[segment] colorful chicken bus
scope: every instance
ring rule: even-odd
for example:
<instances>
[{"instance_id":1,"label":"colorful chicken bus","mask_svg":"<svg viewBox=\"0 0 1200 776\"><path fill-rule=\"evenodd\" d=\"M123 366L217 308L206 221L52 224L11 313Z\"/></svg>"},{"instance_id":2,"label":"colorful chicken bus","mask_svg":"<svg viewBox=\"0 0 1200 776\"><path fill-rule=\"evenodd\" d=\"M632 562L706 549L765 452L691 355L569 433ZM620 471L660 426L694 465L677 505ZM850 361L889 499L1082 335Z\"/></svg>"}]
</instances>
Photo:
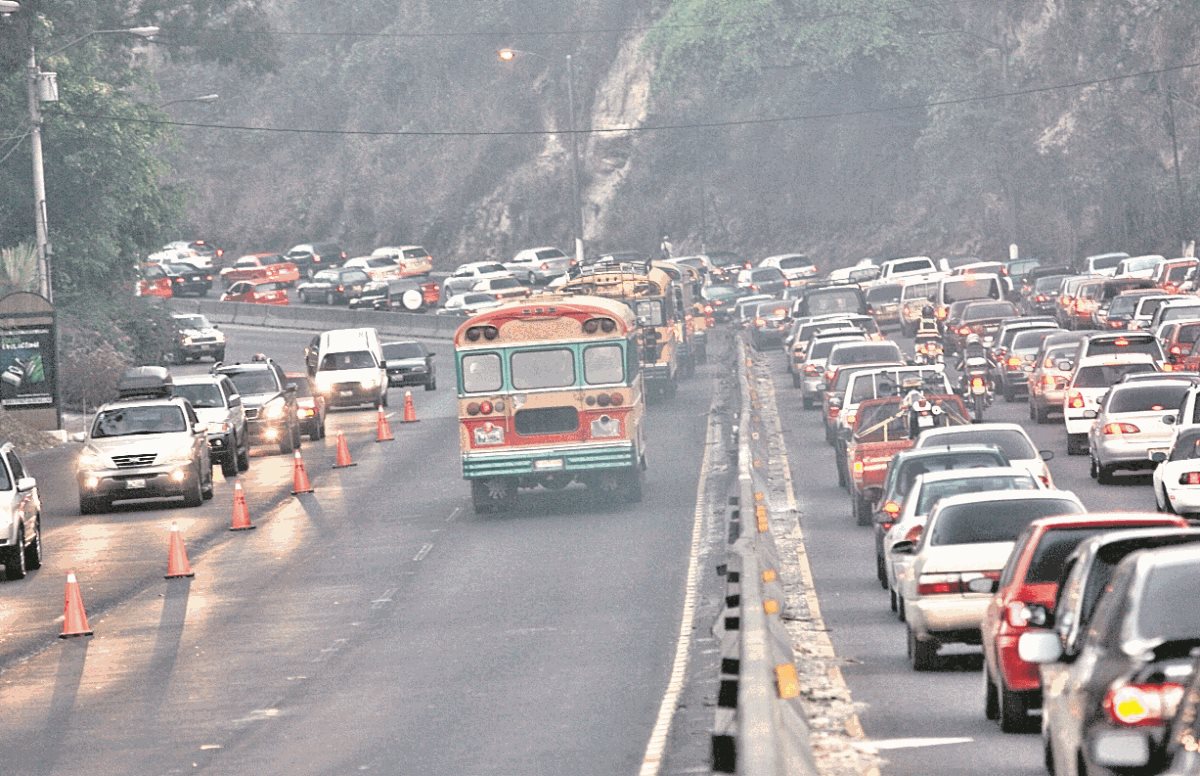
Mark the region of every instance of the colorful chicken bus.
<instances>
[{"instance_id":1,"label":"colorful chicken bus","mask_svg":"<svg viewBox=\"0 0 1200 776\"><path fill-rule=\"evenodd\" d=\"M685 376L682 361L682 343L677 321L682 321L686 311L681 309L672 291L673 280L662 268L631 264L600 264L582 269L581 273L567 282L560 290L563 294L596 296L621 301L634 311L637 325L637 348L648 391L660 396L674 397L678 379Z\"/></svg>"},{"instance_id":2,"label":"colorful chicken bus","mask_svg":"<svg viewBox=\"0 0 1200 776\"><path fill-rule=\"evenodd\" d=\"M644 393L638 358L637 321L631 309L620 301L588 296L548 296L508 304L470 318L457 329L454 341L457 378L460 445L464 478L470 481L474 506L477 513L505 510L514 504L518 489L537 486L556 491L574 482L632 501L640 501L645 465L643 433Z\"/></svg>"}]
</instances>

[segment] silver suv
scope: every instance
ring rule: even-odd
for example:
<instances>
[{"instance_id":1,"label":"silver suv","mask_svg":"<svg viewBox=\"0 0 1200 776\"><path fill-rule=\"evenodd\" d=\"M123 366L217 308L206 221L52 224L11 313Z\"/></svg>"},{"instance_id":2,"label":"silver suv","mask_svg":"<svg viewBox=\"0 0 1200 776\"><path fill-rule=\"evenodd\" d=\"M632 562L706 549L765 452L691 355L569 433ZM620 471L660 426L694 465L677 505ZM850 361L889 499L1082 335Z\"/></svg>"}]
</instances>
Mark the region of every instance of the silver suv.
<instances>
[{"instance_id":1,"label":"silver suv","mask_svg":"<svg viewBox=\"0 0 1200 776\"><path fill-rule=\"evenodd\" d=\"M173 394L188 399L201 422L206 424L211 456L215 462L219 462L223 474L227 479L249 469L250 462L249 453L250 443L245 410L240 395L230 378L224 375L205 374L197 375L175 376Z\"/></svg>"},{"instance_id":2,"label":"silver suv","mask_svg":"<svg viewBox=\"0 0 1200 776\"><path fill-rule=\"evenodd\" d=\"M24 578L28 570L40 568L43 554L40 515L41 506L36 481L27 475L11 443L0 444L0 562L4 565L6 579L17 580Z\"/></svg>"},{"instance_id":3,"label":"silver suv","mask_svg":"<svg viewBox=\"0 0 1200 776\"><path fill-rule=\"evenodd\" d=\"M213 495L213 472L206 424L201 423L188 399L171 395L172 379L162 367L140 367L126 371L119 386L120 400L100 406L87 432L74 436L85 445L77 464L77 480L81 513L90 514L106 510L117 500L183 496L185 506L198 506Z\"/></svg>"}]
</instances>

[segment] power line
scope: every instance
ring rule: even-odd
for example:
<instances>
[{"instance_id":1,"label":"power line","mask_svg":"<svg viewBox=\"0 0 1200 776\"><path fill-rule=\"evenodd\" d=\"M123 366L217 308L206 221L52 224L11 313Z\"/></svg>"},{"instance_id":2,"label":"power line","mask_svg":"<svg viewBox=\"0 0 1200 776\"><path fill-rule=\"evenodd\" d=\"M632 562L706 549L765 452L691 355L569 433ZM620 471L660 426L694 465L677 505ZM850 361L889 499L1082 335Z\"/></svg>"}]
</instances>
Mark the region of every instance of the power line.
<instances>
[{"instance_id":1,"label":"power line","mask_svg":"<svg viewBox=\"0 0 1200 776\"><path fill-rule=\"evenodd\" d=\"M162 33L168 36L172 33L187 35L313 37L377 39L403 39L485 37L541 37L594 35L646 31L657 29L716 29L728 27L771 25L798 20L821 22L844 18L861 18L865 14L854 11L844 11L820 15L797 13L758 19L720 21L667 23L657 22L631 26L546 30L457 30L404 32L305 30L263 30L203 28L164 27ZM925 3L903 0L904 6L887 6L873 9L877 11L893 12L945 7L951 5L983 2L986 0L937 0Z\"/></svg>"},{"instance_id":2,"label":"power line","mask_svg":"<svg viewBox=\"0 0 1200 776\"><path fill-rule=\"evenodd\" d=\"M0 164L3 164L20 146L26 137L31 133L28 129L24 134L16 138L12 146L0 158Z\"/></svg>"},{"instance_id":3,"label":"power line","mask_svg":"<svg viewBox=\"0 0 1200 776\"><path fill-rule=\"evenodd\" d=\"M1180 71L1200 67L1200 61L1119 75L999 92L891 106L771 117L761 117L720 121L554 130L354 130L319 128L236 125L99 114L88 114L57 110L49 111L51 115L84 119L217 130L310 135L380 137L504 137L564 135L577 134L584 135L722 128L836 119L921 110L982 102L1101 85L1130 79Z\"/></svg>"}]
</instances>

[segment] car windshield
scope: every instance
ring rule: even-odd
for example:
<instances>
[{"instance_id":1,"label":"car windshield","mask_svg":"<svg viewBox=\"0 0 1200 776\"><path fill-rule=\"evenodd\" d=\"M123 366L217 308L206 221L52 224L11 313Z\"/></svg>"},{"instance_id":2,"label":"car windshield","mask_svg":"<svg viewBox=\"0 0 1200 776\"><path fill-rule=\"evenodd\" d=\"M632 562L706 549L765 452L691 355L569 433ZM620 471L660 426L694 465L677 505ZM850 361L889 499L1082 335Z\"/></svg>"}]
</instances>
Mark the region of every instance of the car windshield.
<instances>
[{"instance_id":1,"label":"car windshield","mask_svg":"<svg viewBox=\"0 0 1200 776\"><path fill-rule=\"evenodd\" d=\"M1039 293L1052 293L1057 292L1063 280L1069 276L1063 275L1049 275L1037 279L1034 283L1034 290Z\"/></svg>"},{"instance_id":2,"label":"car windshield","mask_svg":"<svg viewBox=\"0 0 1200 776\"><path fill-rule=\"evenodd\" d=\"M180 315L175 317L175 321L178 328L196 330L211 328L211 325L203 315Z\"/></svg>"},{"instance_id":3,"label":"car windshield","mask_svg":"<svg viewBox=\"0 0 1200 776\"><path fill-rule=\"evenodd\" d=\"M992 277L985 278L967 276L959 280L948 280L943 283L942 295L947 305L948 304L958 301L973 299L994 298L999 295L996 281Z\"/></svg>"},{"instance_id":4,"label":"car windshield","mask_svg":"<svg viewBox=\"0 0 1200 776\"><path fill-rule=\"evenodd\" d=\"M749 270L748 274L750 281L756 283L777 281L783 279L782 273L776 268L766 267L768 268L760 268Z\"/></svg>"},{"instance_id":5,"label":"car windshield","mask_svg":"<svg viewBox=\"0 0 1200 776\"><path fill-rule=\"evenodd\" d=\"M934 546L1002 542L1013 542L1029 523L1038 518L1083 512L1082 508L1072 500L1047 498L1047 499L982 500L968 504L955 505L939 512L929 533L929 543Z\"/></svg>"},{"instance_id":6,"label":"car windshield","mask_svg":"<svg viewBox=\"0 0 1200 776\"><path fill-rule=\"evenodd\" d=\"M925 384L933 387L935 391L944 389L944 379L936 369L916 369L896 370L860 377L854 381L852 392L845 404L856 404L867 399L878 398L895 394L898 386L906 381L918 378Z\"/></svg>"},{"instance_id":7,"label":"car windshield","mask_svg":"<svg viewBox=\"0 0 1200 776\"><path fill-rule=\"evenodd\" d=\"M1038 487L1030 474L1023 473L1010 475L997 475L977 477L967 477L926 483L922 485L916 505L916 514L928 515L938 500L953 495L1000 490L1034 490Z\"/></svg>"},{"instance_id":8,"label":"car windshield","mask_svg":"<svg viewBox=\"0 0 1200 776\"><path fill-rule=\"evenodd\" d=\"M422 258L429 253L423 248L417 247L419 248L409 248L402 251L404 258Z\"/></svg>"},{"instance_id":9,"label":"car windshield","mask_svg":"<svg viewBox=\"0 0 1200 776\"><path fill-rule=\"evenodd\" d=\"M1091 259L1091 266L1093 270L1112 269L1116 268L1118 265L1126 256L1122 254L1112 256L1098 257Z\"/></svg>"},{"instance_id":10,"label":"car windshield","mask_svg":"<svg viewBox=\"0 0 1200 776\"><path fill-rule=\"evenodd\" d=\"M1027 571L1024 582L1028 584L1059 582L1063 568L1068 557L1082 541L1105 530L1101 527L1052 529L1043 534L1035 550Z\"/></svg>"},{"instance_id":11,"label":"car windshield","mask_svg":"<svg viewBox=\"0 0 1200 776\"><path fill-rule=\"evenodd\" d=\"M1107 403L1106 411L1110 413L1174 411L1179 407L1188 388L1187 384L1179 382L1170 384L1154 385L1139 384L1126 386L1118 386L1114 388Z\"/></svg>"},{"instance_id":12,"label":"car windshield","mask_svg":"<svg viewBox=\"0 0 1200 776\"><path fill-rule=\"evenodd\" d=\"M1112 300L1109 306L1109 315L1131 315L1142 297L1140 295L1119 295Z\"/></svg>"},{"instance_id":13,"label":"car windshield","mask_svg":"<svg viewBox=\"0 0 1200 776\"><path fill-rule=\"evenodd\" d=\"M902 288L897 284L891 284L889 285L877 286L866 291L865 296L868 302L877 303L896 303L899 301Z\"/></svg>"},{"instance_id":14,"label":"car windshield","mask_svg":"<svg viewBox=\"0 0 1200 776\"><path fill-rule=\"evenodd\" d=\"M779 259L778 266L782 269L793 269L813 267L813 262L805 256L790 256Z\"/></svg>"},{"instance_id":15,"label":"car windshield","mask_svg":"<svg viewBox=\"0 0 1200 776\"><path fill-rule=\"evenodd\" d=\"M1157 298L1144 299L1137 311L1137 315L1140 317L1150 318L1165 302L1169 301L1174 297L1159 297Z\"/></svg>"},{"instance_id":16,"label":"car windshield","mask_svg":"<svg viewBox=\"0 0 1200 776\"><path fill-rule=\"evenodd\" d=\"M983 429L967 429L950 433L926 432L918 442L918 447L931 447L948 444L954 445L975 444L992 445L1002 452L1011 460L1027 460L1036 458L1038 454L1022 431L1015 429Z\"/></svg>"},{"instance_id":17,"label":"car windshield","mask_svg":"<svg viewBox=\"0 0 1200 776\"><path fill-rule=\"evenodd\" d=\"M272 393L279 390L273 373L268 369L261 369L227 373L235 385L239 394L245 396L259 394Z\"/></svg>"},{"instance_id":18,"label":"car windshield","mask_svg":"<svg viewBox=\"0 0 1200 776\"><path fill-rule=\"evenodd\" d=\"M830 339L813 343L809 350L808 355L808 360L819 360L826 359L834 346L843 342L857 341L848 339Z\"/></svg>"},{"instance_id":19,"label":"car windshield","mask_svg":"<svg viewBox=\"0 0 1200 776\"><path fill-rule=\"evenodd\" d=\"M1181 431L1172 448L1170 454L1170 461L1191 460L1200 459L1200 428L1189 428Z\"/></svg>"},{"instance_id":20,"label":"car windshield","mask_svg":"<svg viewBox=\"0 0 1200 776\"><path fill-rule=\"evenodd\" d=\"M1144 362L1139 363L1100 365L1085 366L1078 369L1073 382L1074 387L1089 388L1101 388L1113 385L1125 375L1156 371L1153 364Z\"/></svg>"},{"instance_id":21,"label":"car windshield","mask_svg":"<svg viewBox=\"0 0 1200 776\"><path fill-rule=\"evenodd\" d=\"M1046 337L1058 331L1057 329L1042 329L1044 330L1024 331L1018 332L1013 338L1011 348L1013 351L1025 354L1035 354Z\"/></svg>"},{"instance_id":22,"label":"car windshield","mask_svg":"<svg viewBox=\"0 0 1200 776\"><path fill-rule=\"evenodd\" d=\"M385 257L370 258L366 262L367 267L378 268L393 267L397 265L393 259Z\"/></svg>"},{"instance_id":23,"label":"car windshield","mask_svg":"<svg viewBox=\"0 0 1200 776\"><path fill-rule=\"evenodd\" d=\"M1180 563L1176 562L1159 566L1151 570L1142 593L1139 597L1136 630L1141 638L1159 641L1189 640L1200 638L1200 607L1195 606L1195 602L1200 596L1200 572L1195 563Z\"/></svg>"},{"instance_id":24,"label":"car windshield","mask_svg":"<svg viewBox=\"0 0 1200 776\"><path fill-rule=\"evenodd\" d=\"M386 343L382 345L383 354L385 359L401 359L424 358L426 352L424 346L416 342L403 342L399 343Z\"/></svg>"},{"instance_id":25,"label":"car windshield","mask_svg":"<svg viewBox=\"0 0 1200 776\"><path fill-rule=\"evenodd\" d=\"M1011 303L1002 302L998 303L980 303L970 304L963 308L962 320L976 320L1014 316L1019 313Z\"/></svg>"},{"instance_id":26,"label":"car windshield","mask_svg":"<svg viewBox=\"0 0 1200 776\"><path fill-rule=\"evenodd\" d=\"M830 352L829 361L830 365L895 361L903 360L898 344L890 343L844 345Z\"/></svg>"},{"instance_id":27,"label":"car windshield","mask_svg":"<svg viewBox=\"0 0 1200 776\"><path fill-rule=\"evenodd\" d=\"M338 283L340 280L340 275L337 271L331 270L323 270L313 274L313 282L321 282Z\"/></svg>"},{"instance_id":28,"label":"car windshield","mask_svg":"<svg viewBox=\"0 0 1200 776\"><path fill-rule=\"evenodd\" d=\"M224 407L225 403L220 388L214 383L195 383L193 384L175 384L173 391L174 395L181 396L187 399L195 409Z\"/></svg>"},{"instance_id":29,"label":"car windshield","mask_svg":"<svg viewBox=\"0 0 1200 776\"><path fill-rule=\"evenodd\" d=\"M319 371L358 369L366 369L378 366L371 351L345 351L347 352L328 353L323 357L319 366Z\"/></svg>"},{"instance_id":30,"label":"car windshield","mask_svg":"<svg viewBox=\"0 0 1200 776\"><path fill-rule=\"evenodd\" d=\"M701 293L704 298L708 300L725 300L733 297L737 294L736 289L730 286L720 285L709 286L704 288Z\"/></svg>"},{"instance_id":31,"label":"car windshield","mask_svg":"<svg viewBox=\"0 0 1200 776\"><path fill-rule=\"evenodd\" d=\"M1167 271L1165 279L1171 282L1178 283L1186 280L1196 267L1196 264L1187 264L1172 267Z\"/></svg>"},{"instance_id":32,"label":"car windshield","mask_svg":"<svg viewBox=\"0 0 1200 776\"><path fill-rule=\"evenodd\" d=\"M499 278L490 281L491 288L495 290L500 290L512 288L520 288L522 287L519 281L515 278Z\"/></svg>"},{"instance_id":33,"label":"car windshield","mask_svg":"<svg viewBox=\"0 0 1200 776\"><path fill-rule=\"evenodd\" d=\"M970 453L958 453L946 455L923 456L914 460L905 460L895 479L894 492L901 496L906 495L917 477L926 473L951 470L1008 466L1008 461L998 452L986 452L979 451Z\"/></svg>"},{"instance_id":34,"label":"car windshield","mask_svg":"<svg viewBox=\"0 0 1200 776\"><path fill-rule=\"evenodd\" d=\"M1179 343L1193 343L1200 334L1200 323L1180 324L1175 336L1175 341Z\"/></svg>"},{"instance_id":35,"label":"car windshield","mask_svg":"<svg viewBox=\"0 0 1200 776\"><path fill-rule=\"evenodd\" d=\"M164 433L179 433L187 430L186 418L180 406L165 404L157 405L118 408L98 413L92 431L92 438L101 438Z\"/></svg>"},{"instance_id":36,"label":"car windshield","mask_svg":"<svg viewBox=\"0 0 1200 776\"><path fill-rule=\"evenodd\" d=\"M808 315L819 315L846 312L856 313L861 311L860 292L855 289L824 289L809 293L806 297Z\"/></svg>"}]
</instances>

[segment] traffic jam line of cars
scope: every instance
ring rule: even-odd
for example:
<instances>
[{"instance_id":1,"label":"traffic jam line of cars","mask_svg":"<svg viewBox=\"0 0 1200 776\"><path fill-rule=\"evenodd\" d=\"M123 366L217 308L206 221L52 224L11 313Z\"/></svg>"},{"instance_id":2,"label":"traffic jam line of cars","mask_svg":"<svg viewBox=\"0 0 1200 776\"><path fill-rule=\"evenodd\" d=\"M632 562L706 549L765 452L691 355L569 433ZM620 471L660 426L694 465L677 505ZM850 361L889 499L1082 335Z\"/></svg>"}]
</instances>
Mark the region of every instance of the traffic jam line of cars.
<instances>
[{"instance_id":1,"label":"traffic jam line of cars","mask_svg":"<svg viewBox=\"0 0 1200 776\"><path fill-rule=\"evenodd\" d=\"M943 645L980 645L984 655L979 710L1008 733L1041 729L1046 767L1053 775L1197 773L1200 761L1200 610L1200 533L1187 520L1200 515L1200 300L1194 294L1197 259L1105 254L1084 259L1081 272L1035 260L948 262L915 257L858 265L840 276L769 289L756 274L724 304L758 350L782 348L798 405L822 421L855 522L871 527L876 576L904 630L908 660L915 671L937 670ZM1069 456L1084 456L1098 485L1111 485L1128 473L1152 473L1154 511L1089 513L1074 493L1054 487L1049 451L1039 451L1019 424L988 422L982 414L997 399L1028 402L1031 422L1060 424ZM911 337L927 315L934 319L942 350L932 359L886 339L879 326L894 325ZM967 365L982 358L978 373Z\"/></svg>"}]
</instances>

